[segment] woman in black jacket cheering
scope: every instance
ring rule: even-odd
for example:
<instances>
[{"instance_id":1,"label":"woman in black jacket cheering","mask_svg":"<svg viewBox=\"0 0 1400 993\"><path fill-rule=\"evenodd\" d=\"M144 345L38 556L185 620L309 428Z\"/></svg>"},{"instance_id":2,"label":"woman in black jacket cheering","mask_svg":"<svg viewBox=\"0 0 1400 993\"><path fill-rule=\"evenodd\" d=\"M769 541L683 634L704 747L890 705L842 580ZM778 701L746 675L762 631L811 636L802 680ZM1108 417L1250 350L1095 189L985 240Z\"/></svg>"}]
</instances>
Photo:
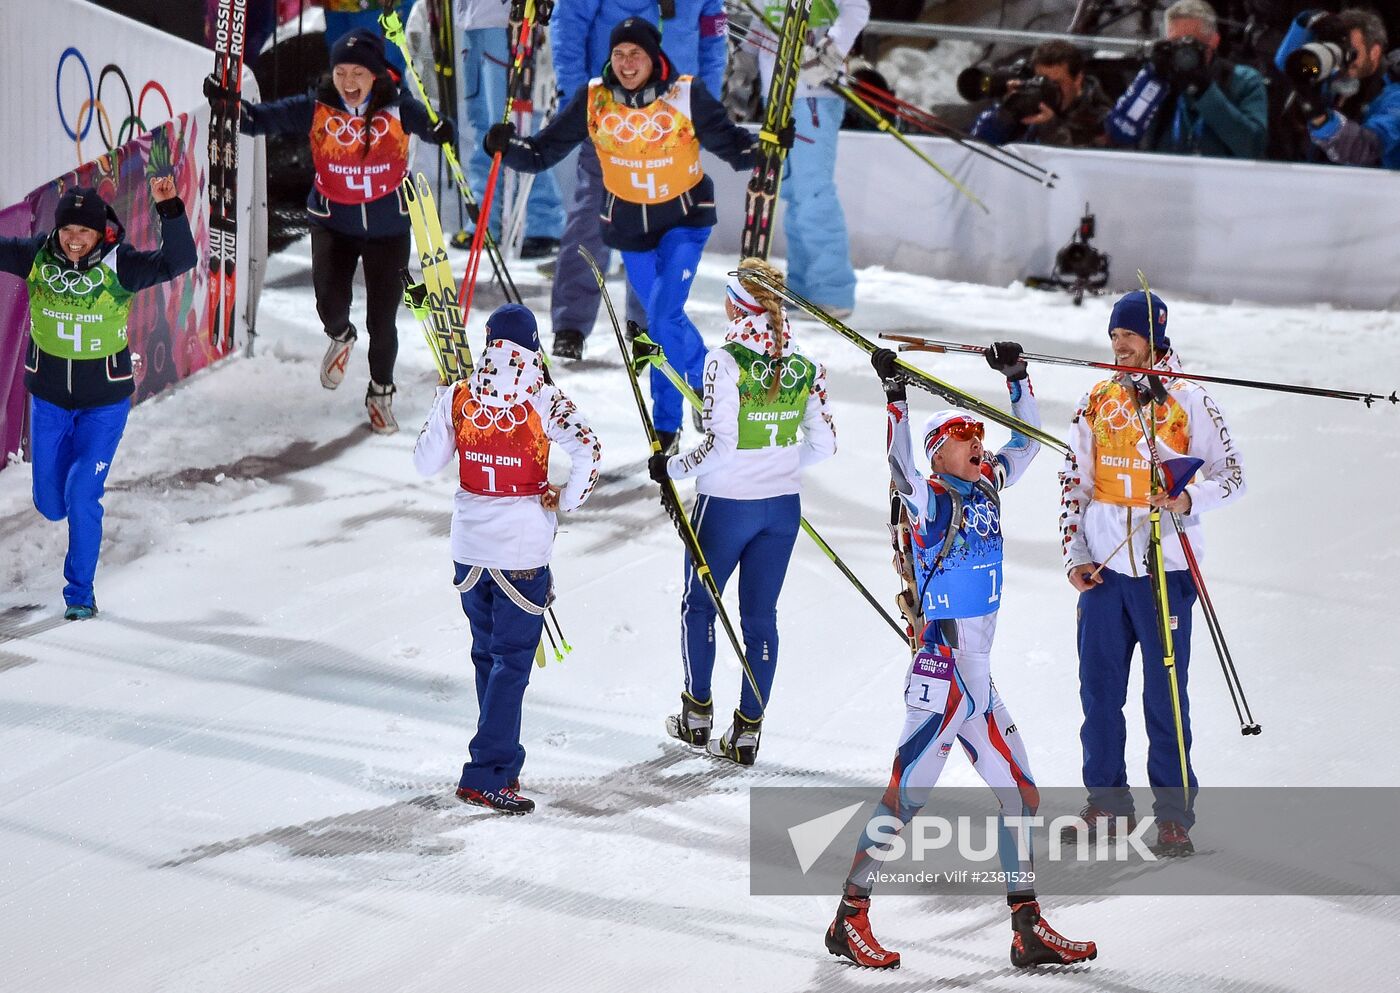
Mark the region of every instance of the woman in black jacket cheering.
<instances>
[{"instance_id":1,"label":"woman in black jacket cheering","mask_svg":"<svg viewBox=\"0 0 1400 993\"><path fill-rule=\"evenodd\" d=\"M316 177L306 205L311 227L312 268L318 315L331 341L320 368L321 384L333 390L342 382L357 333L349 318L354 272L360 262L364 268L370 376L366 405L372 430L386 435L398 429L391 407L397 346L396 314L402 297L401 271L408 266L411 243L409 219L398 188L408 172L409 133L439 145L453 140L456 132L450 119L431 124L424 106L401 92L397 76L386 60L382 37L359 27L338 40L332 50L330 75L312 92L258 105L243 103L241 130L251 135L308 133ZM210 76L204 91L212 102L232 98Z\"/></svg>"}]
</instances>

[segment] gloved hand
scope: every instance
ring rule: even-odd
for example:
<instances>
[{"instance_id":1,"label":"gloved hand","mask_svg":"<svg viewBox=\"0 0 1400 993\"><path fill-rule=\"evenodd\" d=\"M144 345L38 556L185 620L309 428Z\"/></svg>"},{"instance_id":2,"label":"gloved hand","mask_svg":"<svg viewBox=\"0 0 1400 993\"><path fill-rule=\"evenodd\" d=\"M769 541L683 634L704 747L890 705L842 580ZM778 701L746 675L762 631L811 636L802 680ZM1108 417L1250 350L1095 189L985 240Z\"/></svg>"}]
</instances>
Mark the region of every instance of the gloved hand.
<instances>
[{"instance_id":1,"label":"gloved hand","mask_svg":"<svg viewBox=\"0 0 1400 993\"><path fill-rule=\"evenodd\" d=\"M440 117L430 128L430 140L433 144L441 146L456 143L456 129L454 121L448 118Z\"/></svg>"},{"instance_id":2,"label":"gloved hand","mask_svg":"<svg viewBox=\"0 0 1400 993\"><path fill-rule=\"evenodd\" d=\"M823 88L826 83L834 80L844 66L844 59L835 49L829 37L825 37L815 46L808 44L804 46L802 66L799 72L799 83L812 88Z\"/></svg>"},{"instance_id":3,"label":"gloved hand","mask_svg":"<svg viewBox=\"0 0 1400 993\"><path fill-rule=\"evenodd\" d=\"M213 105L239 99L238 95L232 90L223 86L218 78L212 72L203 80L203 96Z\"/></svg>"},{"instance_id":4,"label":"gloved hand","mask_svg":"<svg viewBox=\"0 0 1400 993\"><path fill-rule=\"evenodd\" d=\"M871 364L880 377L887 401L891 403L906 400L907 394L903 380L899 378L896 352L882 347L876 349L871 355Z\"/></svg>"},{"instance_id":5,"label":"gloved hand","mask_svg":"<svg viewBox=\"0 0 1400 993\"><path fill-rule=\"evenodd\" d=\"M512 139L516 136L516 129L514 124L510 122L499 122L490 127L483 141L483 147L488 155L503 154L508 148Z\"/></svg>"},{"instance_id":6,"label":"gloved hand","mask_svg":"<svg viewBox=\"0 0 1400 993\"><path fill-rule=\"evenodd\" d=\"M667 469L667 463L670 457L664 451L655 453L648 459L648 474L652 480L662 485L670 479Z\"/></svg>"},{"instance_id":7,"label":"gloved hand","mask_svg":"<svg viewBox=\"0 0 1400 993\"><path fill-rule=\"evenodd\" d=\"M871 355L871 364L882 380L891 380L895 378L897 367L897 354L892 350L887 348L879 347Z\"/></svg>"},{"instance_id":8,"label":"gloved hand","mask_svg":"<svg viewBox=\"0 0 1400 993\"><path fill-rule=\"evenodd\" d=\"M983 350L984 357L991 368L1004 374L1008 380L1015 381L1025 379L1028 375L1026 362L1021 358L1023 350L1019 343L1008 341L994 343Z\"/></svg>"},{"instance_id":9,"label":"gloved hand","mask_svg":"<svg viewBox=\"0 0 1400 993\"><path fill-rule=\"evenodd\" d=\"M794 121L790 121L776 131L777 142L780 148L790 151L794 146L796 138L796 126Z\"/></svg>"}]
</instances>

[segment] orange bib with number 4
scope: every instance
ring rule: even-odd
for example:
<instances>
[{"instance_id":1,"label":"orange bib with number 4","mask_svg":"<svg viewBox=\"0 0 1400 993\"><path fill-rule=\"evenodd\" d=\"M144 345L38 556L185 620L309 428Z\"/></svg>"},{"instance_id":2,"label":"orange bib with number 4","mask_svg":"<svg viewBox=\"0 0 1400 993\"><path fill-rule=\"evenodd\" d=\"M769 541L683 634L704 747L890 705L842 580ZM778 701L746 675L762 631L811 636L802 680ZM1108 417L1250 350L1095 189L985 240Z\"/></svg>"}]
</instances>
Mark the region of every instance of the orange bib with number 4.
<instances>
[{"instance_id":1,"label":"orange bib with number 4","mask_svg":"<svg viewBox=\"0 0 1400 993\"><path fill-rule=\"evenodd\" d=\"M704 177L700 162L700 147L690 115L690 91L692 77L683 75L663 96L642 108L629 107L617 100L609 87L596 78L589 85L588 133L597 150L605 188L616 197L630 203L653 205L668 201L692 189Z\"/></svg>"},{"instance_id":2,"label":"orange bib with number 4","mask_svg":"<svg viewBox=\"0 0 1400 993\"><path fill-rule=\"evenodd\" d=\"M409 142L395 107L383 109L369 119L317 102L310 134L310 146L315 169L314 187L329 201L342 204L365 204L395 192L407 174Z\"/></svg>"}]
</instances>

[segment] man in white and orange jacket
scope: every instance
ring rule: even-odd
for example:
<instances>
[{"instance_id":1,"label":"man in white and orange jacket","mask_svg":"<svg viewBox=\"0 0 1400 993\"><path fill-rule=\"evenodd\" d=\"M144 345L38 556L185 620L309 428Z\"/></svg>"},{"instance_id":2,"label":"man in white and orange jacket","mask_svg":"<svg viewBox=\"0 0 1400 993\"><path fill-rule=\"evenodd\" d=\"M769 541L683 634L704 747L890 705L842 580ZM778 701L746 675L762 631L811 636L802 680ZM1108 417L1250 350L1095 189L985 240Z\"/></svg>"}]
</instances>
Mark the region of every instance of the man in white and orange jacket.
<instances>
[{"instance_id":1,"label":"man in white and orange jacket","mask_svg":"<svg viewBox=\"0 0 1400 993\"><path fill-rule=\"evenodd\" d=\"M1061 535L1069 582L1079 593L1078 634L1084 783L1089 792L1084 817L1092 827L1100 819L1134 815L1124 759L1126 727L1123 713L1134 646L1142 648L1144 707L1149 744L1148 781L1154 790L1159 854L1186 855L1193 851L1188 832L1194 821L1193 805L1185 795L1168 672L1165 667L1148 558L1148 520L1152 505L1178 516L1199 560L1203 543L1198 515L1235 502L1245 490L1244 466L1220 407L1200 385L1168 375L1181 368L1166 336L1167 305L1154 293L1150 318L1147 295L1139 290L1118 300L1109 322L1110 339L1117 364L1164 370L1165 403L1152 404L1147 377L1122 374L1096 384L1083 398L1072 421L1067 459L1061 474ZM1192 606L1198 594L1174 526L1165 525L1162 540L1189 785L1193 802L1197 779L1189 766L1190 728L1187 689ZM1184 457L1201 460L1190 482L1177 494L1150 494L1153 459L1144 427L1155 414L1155 456L1160 463Z\"/></svg>"}]
</instances>

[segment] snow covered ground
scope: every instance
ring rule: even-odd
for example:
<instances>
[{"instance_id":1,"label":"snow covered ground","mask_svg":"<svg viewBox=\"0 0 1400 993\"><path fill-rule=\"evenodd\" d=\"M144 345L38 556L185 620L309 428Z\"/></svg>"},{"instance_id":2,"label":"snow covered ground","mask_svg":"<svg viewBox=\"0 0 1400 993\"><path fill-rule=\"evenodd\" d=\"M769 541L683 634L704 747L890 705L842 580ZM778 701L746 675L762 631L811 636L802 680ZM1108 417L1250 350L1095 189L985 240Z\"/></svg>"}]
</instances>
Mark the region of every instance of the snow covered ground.
<instances>
[{"instance_id":1,"label":"snow covered ground","mask_svg":"<svg viewBox=\"0 0 1400 993\"><path fill-rule=\"evenodd\" d=\"M452 476L418 480L408 455L432 394L430 358L405 316L395 437L371 436L362 410L363 347L342 390L328 394L315 381L324 341L315 323L305 243L272 260L256 359L236 359L135 410L111 478L97 620L74 625L60 620L64 529L32 512L27 466L0 472L0 962L10 991L439 991L452 988L845 990L1273 991L1395 987L1400 902L1393 898L1082 898L1046 900L1049 917L1066 935L1097 939L1101 957L1085 970L1019 973L1009 965L1006 909L999 899L876 898L875 931L906 963L892 975L858 973L827 955L821 941L836 899L748 896L746 789L752 784L883 784L902 715L904 656L880 620L801 537L781 603L782 654L758 768L724 769L663 739L662 718L677 702L681 554L641 468L645 449L615 348L601 326L585 363L560 370L560 382L601 431L606 471L590 506L567 521L557 547L558 614L575 653L537 673L526 700L524 790L541 804L530 818L500 818L450 798L476 718L465 623L450 585L447 534ZM1247 501L1207 521L1206 571L1263 736L1242 739L1207 639L1198 634L1192 689L1197 769L1204 784L1400 785L1392 701L1400 534L1390 489L1400 471L1399 410L1222 388L1216 392L1248 461ZM1074 596L1059 565L1057 458L1046 452L1006 498L1008 578L994 665L1042 785L1078 785ZM1166 288L1174 340L1191 369L1386 392L1400 384L1400 314L1199 305ZM957 284L874 270L861 273L857 328L930 330L975 341L1014 336L1030 349L1104 358L1108 301ZM888 594L882 396L861 352L809 325L804 346L829 366L841 451L808 476L804 512L867 583ZM1081 369L1032 368L1047 428L1060 433L1093 374ZM717 336L725 257L705 260L691 307L704 332ZM930 369L1004 402L1000 379L975 358L928 358ZM741 677L721 649L716 711L731 708ZM1130 770L1145 766L1140 720L1130 720ZM975 773L957 758L944 781L975 786Z\"/></svg>"}]
</instances>

